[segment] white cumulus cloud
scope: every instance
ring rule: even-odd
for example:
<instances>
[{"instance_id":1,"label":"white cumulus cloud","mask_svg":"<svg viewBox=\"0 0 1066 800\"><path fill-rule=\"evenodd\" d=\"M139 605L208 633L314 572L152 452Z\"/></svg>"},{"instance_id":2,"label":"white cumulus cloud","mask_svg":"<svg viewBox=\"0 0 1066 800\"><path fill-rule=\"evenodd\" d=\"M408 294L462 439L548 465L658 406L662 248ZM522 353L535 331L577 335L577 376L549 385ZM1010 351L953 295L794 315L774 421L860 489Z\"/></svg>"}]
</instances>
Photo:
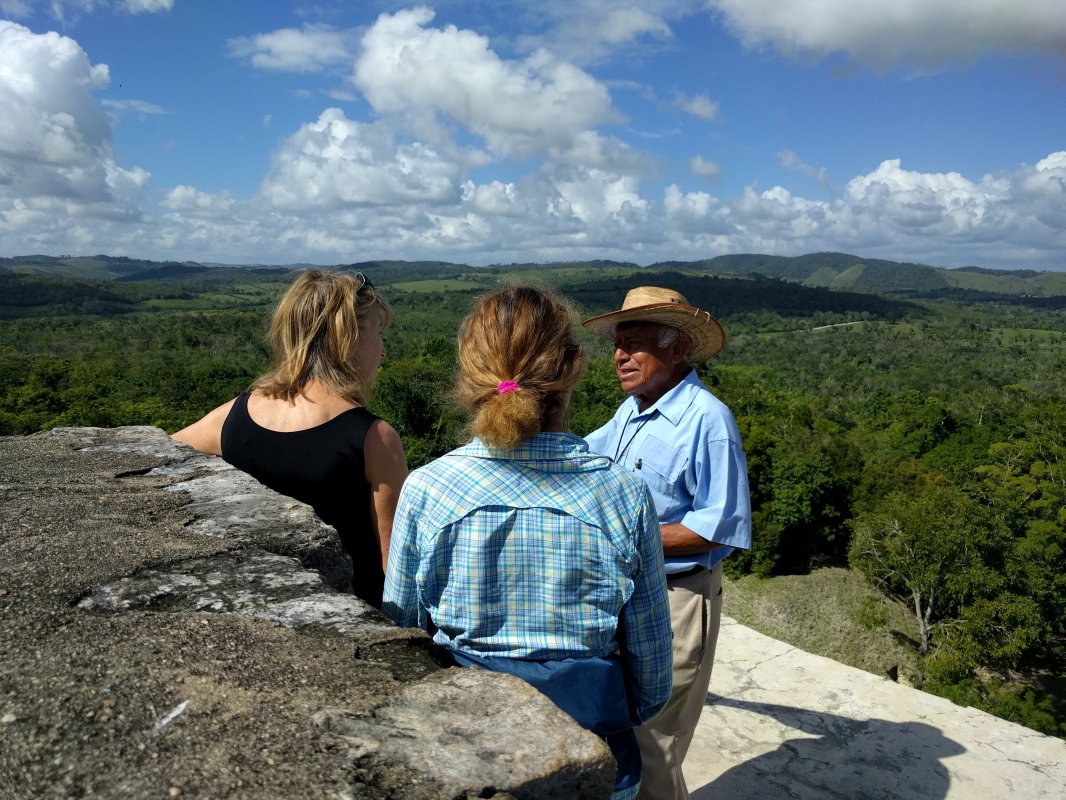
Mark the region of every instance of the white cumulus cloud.
<instances>
[{"instance_id":1,"label":"white cumulus cloud","mask_svg":"<svg viewBox=\"0 0 1066 800\"><path fill-rule=\"evenodd\" d=\"M170 190L165 197L164 205L170 210L208 218L212 217L225 218L233 212L236 204L233 198L227 193L210 194L185 185L179 185Z\"/></svg>"},{"instance_id":2,"label":"white cumulus cloud","mask_svg":"<svg viewBox=\"0 0 1066 800\"><path fill-rule=\"evenodd\" d=\"M26 0L0 0L0 13L12 18L28 17L31 12L31 8L29 4Z\"/></svg>"},{"instance_id":3,"label":"white cumulus cloud","mask_svg":"<svg viewBox=\"0 0 1066 800\"><path fill-rule=\"evenodd\" d=\"M932 68L946 64L967 63L987 53L1016 54L1040 52L1066 58L1066 4L1056 0L804 0L707 0L707 5L720 13L728 25L747 46L771 45L786 53L825 56L834 53L846 53L853 61L882 69L904 66Z\"/></svg>"},{"instance_id":4,"label":"white cumulus cloud","mask_svg":"<svg viewBox=\"0 0 1066 800\"><path fill-rule=\"evenodd\" d=\"M353 56L352 34L347 31L337 30L325 25L309 25L298 29L288 28L254 36L234 38L228 41L229 52L234 57L247 60L256 68L287 72L317 72L334 65L351 63Z\"/></svg>"},{"instance_id":5,"label":"white cumulus cloud","mask_svg":"<svg viewBox=\"0 0 1066 800\"><path fill-rule=\"evenodd\" d=\"M698 118L708 121L716 121L719 117L720 110L719 104L704 95L689 96L679 95L674 103L687 113Z\"/></svg>"},{"instance_id":6,"label":"white cumulus cloud","mask_svg":"<svg viewBox=\"0 0 1066 800\"><path fill-rule=\"evenodd\" d=\"M423 143L412 141L398 143L384 125L361 123L348 119L340 109L330 107L315 122L304 125L284 143L274 156L272 166L261 191L273 206L290 209L332 208L354 205L384 205L408 203L438 203L456 200L460 194L459 167Z\"/></svg>"},{"instance_id":7,"label":"white cumulus cloud","mask_svg":"<svg viewBox=\"0 0 1066 800\"><path fill-rule=\"evenodd\" d=\"M123 4L126 10L132 13L155 13L165 11L170 12L173 7L174 0L123 0Z\"/></svg>"},{"instance_id":8,"label":"white cumulus cloud","mask_svg":"<svg viewBox=\"0 0 1066 800\"><path fill-rule=\"evenodd\" d=\"M439 30L427 27L435 15L424 7L381 16L365 35L352 79L378 113L406 116L429 126L439 117L481 136L489 149L501 155L523 158L569 147L578 135L616 118L607 88L579 68L540 51L520 62L502 60L490 47L487 38L451 25Z\"/></svg>"},{"instance_id":9,"label":"white cumulus cloud","mask_svg":"<svg viewBox=\"0 0 1066 800\"><path fill-rule=\"evenodd\" d=\"M39 35L16 23L0 20L0 156L22 159L39 164L86 164L98 158L109 145L110 127L91 94L92 90L105 87L110 80L107 65L92 65L87 56L74 40L55 33Z\"/></svg>"},{"instance_id":10,"label":"white cumulus cloud","mask_svg":"<svg viewBox=\"0 0 1066 800\"><path fill-rule=\"evenodd\" d=\"M48 13L58 21L66 23L76 20L83 15L100 10L111 10L132 14L170 12L173 8L174 0L48 0ZM0 11L13 17L29 16L32 10L31 4L25 0L0 0Z\"/></svg>"},{"instance_id":11,"label":"white cumulus cloud","mask_svg":"<svg viewBox=\"0 0 1066 800\"><path fill-rule=\"evenodd\" d=\"M779 162L784 168L799 172L816 180L825 187L830 194L836 196L837 192L828 175L828 170L824 167L814 167L805 163L793 150L783 150L776 154Z\"/></svg>"},{"instance_id":12,"label":"white cumulus cloud","mask_svg":"<svg viewBox=\"0 0 1066 800\"><path fill-rule=\"evenodd\" d=\"M761 252L786 255L834 249L897 260L912 259L939 265L1016 265L1022 256L1029 263L1042 259L1047 267L1062 266L1061 254L1066 246L1066 153L1056 152L1032 166L1024 165L1012 172L988 175L974 181L956 173L924 173L904 169L899 159L887 159L871 172L851 179L839 199L817 200L798 196L777 185L759 193L750 186L737 198L721 201L701 192L685 193L671 186L664 197L665 228L677 232L676 244L687 250L713 242L720 252Z\"/></svg>"},{"instance_id":13,"label":"white cumulus cloud","mask_svg":"<svg viewBox=\"0 0 1066 800\"><path fill-rule=\"evenodd\" d=\"M416 8L380 16L357 41L352 32L311 25L232 42L231 53L263 69L307 73L351 68L350 95L299 125L265 107L253 117L280 137L257 191L243 198L182 182L151 192L147 170L117 163L108 114L148 114L165 123L167 109L144 100L96 101L110 80L107 64L93 64L76 40L56 33L36 34L12 21L0 21L0 252L108 252L142 257L273 263L304 261L339 263L378 257L466 261L473 264L604 258L634 261L687 260L734 252L799 253L829 250L946 265L1066 267L1066 151L1044 152L1031 163L985 175L908 170L905 158L887 158L833 190L824 167L808 165L794 150L778 151L779 165L825 185L751 186L737 192L715 192L722 168L701 154L687 160L689 176L662 190L653 154L624 141L608 89L560 48L541 47L516 58L503 55L507 43L449 25L434 27L432 10ZM750 42L810 53L859 52L877 24L884 30L871 63L935 63L966 48L950 41L934 52L932 39L890 23L879 3L839 5L833 0L810 0L803 19L790 1L749 0L761 18L729 0L713 0ZM553 14L542 29L561 30L562 20L603 19L597 47L669 40L661 20L681 18L703 0L654 0L634 8L600 0L544 0ZM672 114L680 105L700 119L717 122L718 107L707 94L676 95ZM979 40L996 1L971 0ZM954 0L943 0L939 12L961 22ZM85 0L66 8L83 12L105 5ZM1020 0L1018 15L1032 25L1032 6ZM934 13L911 10L935 29ZM982 48L1010 39L983 39Z\"/></svg>"},{"instance_id":14,"label":"white cumulus cloud","mask_svg":"<svg viewBox=\"0 0 1066 800\"><path fill-rule=\"evenodd\" d=\"M688 163L689 170L696 176L712 180L717 180L721 174L721 167L716 163L697 155L691 158Z\"/></svg>"},{"instance_id":15,"label":"white cumulus cloud","mask_svg":"<svg viewBox=\"0 0 1066 800\"><path fill-rule=\"evenodd\" d=\"M0 20L0 215L9 215L8 220L44 219L59 209L63 215L113 218L137 215L133 205L150 177L144 169L122 169L114 161L109 121L95 100L92 91L103 88L110 82L107 65L94 65L74 40L56 33L36 34L16 23Z\"/></svg>"},{"instance_id":16,"label":"white cumulus cloud","mask_svg":"<svg viewBox=\"0 0 1066 800\"><path fill-rule=\"evenodd\" d=\"M579 64L592 64L626 47L638 47L643 44L669 42L673 36L670 26L653 3L622 5L616 3L577 2L554 5L543 3L538 11L553 18L554 26L547 36L524 36L518 44L528 52L547 47L558 56Z\"/></svg>"}]
</instances>

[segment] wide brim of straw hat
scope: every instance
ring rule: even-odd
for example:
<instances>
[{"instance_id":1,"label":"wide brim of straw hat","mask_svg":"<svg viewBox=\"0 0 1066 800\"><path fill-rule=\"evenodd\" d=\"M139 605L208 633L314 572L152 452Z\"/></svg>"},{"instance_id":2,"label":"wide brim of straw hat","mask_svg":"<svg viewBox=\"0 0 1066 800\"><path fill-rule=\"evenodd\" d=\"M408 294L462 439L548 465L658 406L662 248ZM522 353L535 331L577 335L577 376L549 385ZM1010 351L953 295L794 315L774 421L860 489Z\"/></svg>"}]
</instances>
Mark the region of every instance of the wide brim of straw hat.
<instances>
[{"instance_id":1,"label":"wide brim of straw hat","mask_svg":"<svg viewBox=\"0 0 1066 800\"><path fill-rule=\"evenodd\" d=\"M596 335L611 342L615 340L617 325L628 322L651 322L665 325L678 329L690 339L689 362L701 362L719 353L725 344L725 334L719 322L708 312L690 305L681 294L674 291L657 287L639 287L628 292L621 309L589 318L581 324Z\"/></svg>"}]
</instances>

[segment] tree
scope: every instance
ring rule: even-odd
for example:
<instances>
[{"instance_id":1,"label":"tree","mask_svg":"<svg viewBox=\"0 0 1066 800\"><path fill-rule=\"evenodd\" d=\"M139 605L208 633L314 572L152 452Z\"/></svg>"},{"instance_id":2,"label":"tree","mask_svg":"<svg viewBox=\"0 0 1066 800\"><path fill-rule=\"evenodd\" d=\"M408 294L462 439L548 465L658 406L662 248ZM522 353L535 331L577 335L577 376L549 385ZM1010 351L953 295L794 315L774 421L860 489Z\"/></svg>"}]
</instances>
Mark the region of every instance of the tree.
<instances>
[{"instance_id":1,"label":"tree","mask_svg":"<svg viewBox=\"0 0 1066 800\"><path fill-rule=\"evenodd\" d=\"M423 465L449 451L463 441L465 416L453 398L455 365L454 358L448 359L437 347L422 351L421 355L391 360L384 365L376 380L369 409L391 423L401 437L409 465L412 469Z\"/></svg>"},{"instance_id":2,"label":"tree","mask_svg":"<svg viewBox=\"0 0 1066 800\"><path fill-rule=\"evenodd\" d=\"M859 410L861 422L853 437L869 464L896 461L905 458L920 458L950 437L956 431L956 424L939 398L925 395L913 388L897 393L875 392Z\"/></svg>"},{"instance_id":3,"label":"tree","mask_svg":"<svg viewBox=\"0 0 1066 800\"><path fill-rule=\"evenodd\" d=\"M806 572L812 562L821 559L839 563L846 554L848 531L845 522L850 515L850 496L856 477L855 458L846 446L830 438L801 429L794 432L773 448L771 521L781 529L781 555L786 561L784 570L779 564L777 572Z\"/></svg>"},{"instance_id":4,"label":"tree","mask_svg":"<svg viewBox=\"0 0 1066 800\"><path fill-rule=\"evenodd\" d=\"M986 554L1002 554L1006 544L1001 526L974 501L952 486L926 485L917 489L914 494L893 493L875 511L862 513L852 521L853 535L849 550L850 562L890 598L909 607L917 620L919 628L919 654L924 655L929 651L934 627L944 618L956 616L962 606L978 597L994 597L1002 583L1002 576L986 563Z\"/></svg>"},{"instance_id":5,"label":"tree","mask_svg":"<svg viewBox=\"0 0 1066 800\"><path fill-rule=\"evenodd\" d=\"M1007 563L1007 571L1018 592L1038 602L1046 619L1058 636L1066 636L1066 616L1061 612L1066 596L1066 413L1060 400L1056 398L1037 401L1025 409L1022 416L1024 429L1011 439L993 444L989 449L989 463L977 469L988 503L1007 520L1015 537L1013 558Z\"/></svg>"},{"instance_id":6,"label":"tree","mask_svg":"<svg viewBox=\"0 0 1066 800\"><path fill-rule=\"evenodd\" d=\"M611 359L590 359L587 372L574 391L571 400L569 427L578 435L584 436L608 422L626 397L620 387Z\"/></svg>"}]
</instances>

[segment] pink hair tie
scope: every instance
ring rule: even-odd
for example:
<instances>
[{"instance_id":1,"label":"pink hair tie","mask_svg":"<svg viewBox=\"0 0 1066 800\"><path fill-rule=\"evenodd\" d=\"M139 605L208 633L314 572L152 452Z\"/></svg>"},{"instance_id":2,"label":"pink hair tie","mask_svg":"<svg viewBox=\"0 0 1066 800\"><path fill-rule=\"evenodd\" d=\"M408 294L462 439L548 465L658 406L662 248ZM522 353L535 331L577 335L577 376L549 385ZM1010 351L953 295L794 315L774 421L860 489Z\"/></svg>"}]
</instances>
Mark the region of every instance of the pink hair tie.
<instances>
[{"instance_id":1,"label":"pink hair tie","mask_svg":"<svg viewBox=\"0 0 1066 800\"><path fill-rule=\"evenodd\" d=\"M518 391L520 388L518 384L511 380L504 380L499 383L497 388L498 394L502 394L513 391Z\"/></svg>"}]
</instances>

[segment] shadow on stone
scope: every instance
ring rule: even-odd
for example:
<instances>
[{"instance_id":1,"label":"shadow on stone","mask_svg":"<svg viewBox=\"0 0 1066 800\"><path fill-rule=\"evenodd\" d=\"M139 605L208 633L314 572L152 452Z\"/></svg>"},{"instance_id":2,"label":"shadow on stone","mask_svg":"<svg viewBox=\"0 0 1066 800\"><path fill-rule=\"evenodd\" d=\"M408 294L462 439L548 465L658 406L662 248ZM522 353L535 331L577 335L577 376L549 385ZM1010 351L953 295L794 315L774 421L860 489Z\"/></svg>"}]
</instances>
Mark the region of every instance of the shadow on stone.
<instances>
[{"instance_id":1,"label":"shadow on stone","mask_svg":"<svg viewBox=\"0 0 1066 800\"><path fill-rule=\"evenodd\" d=\"M795 707L724 698L711 694L706 701L708 706L732 708L773 718L777 722L801 732L803 736L782 742L777 749L737 765L690 793L693 800L740 800L745 797L766 800L885 800L890 797L912 800L944 800L951 780L942 760L966 752L964 747L943 735L936 727L918 722L892 722L880 719L856 720L833 714Z\"/></svg>"}]
</instances>

